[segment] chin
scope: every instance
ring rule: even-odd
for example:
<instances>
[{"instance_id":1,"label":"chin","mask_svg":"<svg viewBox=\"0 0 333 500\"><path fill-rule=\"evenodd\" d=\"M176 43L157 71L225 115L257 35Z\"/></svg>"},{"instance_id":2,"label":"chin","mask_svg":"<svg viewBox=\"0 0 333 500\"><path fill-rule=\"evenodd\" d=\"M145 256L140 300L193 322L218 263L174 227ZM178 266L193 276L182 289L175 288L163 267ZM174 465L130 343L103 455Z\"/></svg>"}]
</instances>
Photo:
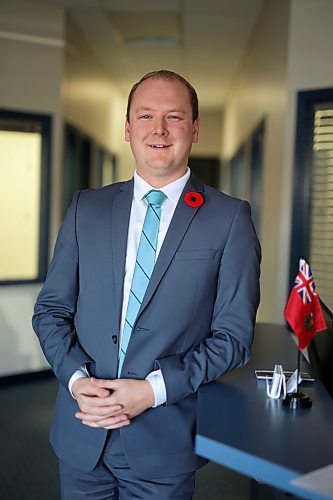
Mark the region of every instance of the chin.
<instances>
[{"instance_id":1,"label":"chin","mask_svg":"<svg viewBox=\"0 0 333 500\"><path fill-rule=\"evenodd\" d=\"M158 172L162 173L164 172L165 173L172 172L173 168L172 165L166 164L164 163L166 162L155 162L149 164L148 169L153 173L158 173Z\"/></svg>"}]
</instances>

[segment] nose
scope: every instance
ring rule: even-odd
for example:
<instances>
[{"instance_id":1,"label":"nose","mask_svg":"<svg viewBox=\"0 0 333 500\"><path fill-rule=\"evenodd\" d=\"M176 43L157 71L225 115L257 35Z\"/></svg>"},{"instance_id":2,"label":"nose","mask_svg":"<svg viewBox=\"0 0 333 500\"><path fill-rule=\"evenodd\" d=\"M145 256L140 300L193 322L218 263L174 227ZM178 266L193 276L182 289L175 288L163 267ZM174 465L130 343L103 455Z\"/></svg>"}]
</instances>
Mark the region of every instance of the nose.
<instances>
[{"instance_id":1,"label":"nose","mask_svg":"<svg viewBox=\"0 0 333 500\"><path fill-rule=\"evenodd\" d=\"M163 136L167 135L168 131L167 130L166 122L163 117L159 118L156 118L154 125L154 132L153 130L154 135L158 135Z\"/></svg>"}]
</instances>

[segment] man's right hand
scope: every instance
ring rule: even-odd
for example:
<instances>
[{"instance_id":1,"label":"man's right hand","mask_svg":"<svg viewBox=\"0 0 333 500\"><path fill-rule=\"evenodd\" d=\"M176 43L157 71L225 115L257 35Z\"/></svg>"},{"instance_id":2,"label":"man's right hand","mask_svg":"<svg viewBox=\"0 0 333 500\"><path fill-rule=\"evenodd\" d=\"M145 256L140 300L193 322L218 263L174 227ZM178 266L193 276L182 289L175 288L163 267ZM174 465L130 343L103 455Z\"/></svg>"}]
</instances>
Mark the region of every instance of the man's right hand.
<instances>
[{"instance_id":1,"label":"man's right hand","mask_svg":"<svg viewBox=\"0 0 333 500\"><path fill-rule=\"evenodd\" d=\"M107 419L109 424L107 429L116 429L130 424L130 420L127 415L122 412L122 406L118 404L110 404L110 397L111 393L108 389L102 388L92 384L90 378L84 377L76 380L73 384L71 390L78 403L80 410L80 418L83 424L89 425L91 427L103 427L102 423ZM84 418L82 418L82 414L84 414Z\"/></svg>"}]
</instances>

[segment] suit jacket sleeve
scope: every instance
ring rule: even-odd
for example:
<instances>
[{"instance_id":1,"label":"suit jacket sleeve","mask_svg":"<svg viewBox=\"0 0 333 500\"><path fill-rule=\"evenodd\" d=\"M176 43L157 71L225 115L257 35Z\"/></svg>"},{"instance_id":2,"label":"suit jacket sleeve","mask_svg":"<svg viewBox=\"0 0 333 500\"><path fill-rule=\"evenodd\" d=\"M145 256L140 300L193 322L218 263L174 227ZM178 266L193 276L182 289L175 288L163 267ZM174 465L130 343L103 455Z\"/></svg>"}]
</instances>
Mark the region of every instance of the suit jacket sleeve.
<instances>
[{"instance_id":1,"label":"suit jacket sleeve","mask_svg":"<svg viewBox=\"0 0 333 500\"><path fill-rule=\"evenodd\" d=\"M156 367L162 370L167 392L167 400L166 405L170 405L197 391L199 385L212 381L226 372L243 365L249 360L256 314L259 301L259 269L261 256L259 243L254 230L250 215L250 205L246 202L241 202L234 216L220 262L218 283L211 328L204 340L188 352L174 355L156 360Z\"/></svg>"},{"instance_id":2,"label":"suit jacket sleeve","mask_svg":"<svg viewBox=\"0 0 333 500\"><path fill-rule=\"evenodd\" d=\"M76 212L80 193L76 193L69 208L59 233L55 247L54 256L50 265L46 281L37 299L32 323L41 345L43 351L54 372L65 388L68 388L68 381L73 374L81 365L90 363L92 361L79 344L77 338L74 322L78 292L78 245L76 237Z\"/></svg>"}]
</instances>

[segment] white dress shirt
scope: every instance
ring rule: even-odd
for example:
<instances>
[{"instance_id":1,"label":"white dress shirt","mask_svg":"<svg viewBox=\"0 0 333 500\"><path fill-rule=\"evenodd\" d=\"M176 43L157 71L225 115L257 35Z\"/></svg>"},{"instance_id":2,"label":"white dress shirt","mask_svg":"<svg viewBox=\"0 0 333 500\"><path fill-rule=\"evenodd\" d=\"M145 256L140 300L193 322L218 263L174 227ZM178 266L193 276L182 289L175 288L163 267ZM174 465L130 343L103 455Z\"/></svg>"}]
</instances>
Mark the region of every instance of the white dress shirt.
<instances>
[{"instance_id":1,"label":"white dress shirt","mask_svg":"<svg viewBox=\"0 0 333 500\"><path fill-rule=\"evenodd\" d=\"M147 207L147 203L145 196L151 189L156 189L140 177L135 170L134 177L134 188L128 232L127 249L126 259L121 322L121 336L123 330L133 275L135 266L136 256ZM175 210L181 194L190 176L190 171L188 167L186 175L159 189L167 196L161 207L161 215L156 253L156 260L158 256ZM158 406L166 402L166 388L161 370L157 370L150 373L147 377L153 388L155 399L154 407ZM69 382L69 387L70 393L72 385L78 378L87 376L87 371L82 367L74 373ZM119 344L121 346L121 337Z\"/></svg>"}]
</instances>

